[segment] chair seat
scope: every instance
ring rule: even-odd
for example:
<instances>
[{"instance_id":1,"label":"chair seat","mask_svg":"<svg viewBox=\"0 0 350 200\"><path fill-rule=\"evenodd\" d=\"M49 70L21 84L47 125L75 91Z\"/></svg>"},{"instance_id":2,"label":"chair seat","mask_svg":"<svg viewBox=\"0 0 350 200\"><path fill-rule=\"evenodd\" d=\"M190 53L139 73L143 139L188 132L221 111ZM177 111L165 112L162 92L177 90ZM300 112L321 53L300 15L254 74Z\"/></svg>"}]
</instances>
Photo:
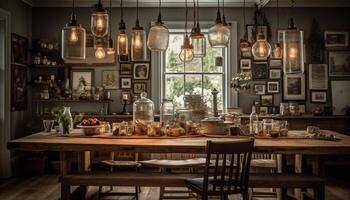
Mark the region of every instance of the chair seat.
<instances>
[{"instance_id":1,"label":"chair seat","mask_svg":"<svg viewBox=\"0 0 350 200\"><path fill-rule=\"evenodd\" d=\"M122 161L108 160L104 160L106 161L101 161L101 163L102 163L109 166L114 167L139 167L142 165L138 162L134 161Z\"/></svg>"},{"instance_id":2,"label":"chair seat","mask_svg":"<svg viewBox=\"0 0 350 200\"><path fill-rule=\"evenodd\" d=\"M204 166L206 162L206 159L204 158L193 158L195 159L176 160L166 160L168 159L163 160L155 159L151 160L139 161L142 165L153 167L170 168L180 168L195 167Z\"/></svg>"},{"instance_id":3,"label":"chair seat","mask_svg":"<svg viewBox=\"0 0 350 200\"><path fill-rule=\"evenodd\" d=\"M197 193L201 193L203 190L203 178L192 178L194 179L189 179L185 180L185 182L186 186L192 190ZM208 195L214 195L221 194L220 187L219 189L218 185L214 192L214 187L213 183L214 179L213 177L209 177L208 182ZM243 190L243 188L239 188L239 187L233 191L228 192L227 190L228 189L224 187L223 193L224 192L227 194L232 194L241 193ZM229 177L225 177L226 182L227 181ZM235 184L233 183L235 182L231 182L231 185ZM218 181L220 178L222 177L218 177ZM225 184L226 185L228 183L225 183Z\"/></svg>"},{"instance_id":4,"label":"chair seat","mask_svg":"<svg viewBox=\"0 0 350 200\"><path fill-rule=\"evenodd\" d=\"M272 159L252 159L251 162L251 167L265 168L269 168L273 169L277 168L277 161Z\"/></svg>"}]
</instances>

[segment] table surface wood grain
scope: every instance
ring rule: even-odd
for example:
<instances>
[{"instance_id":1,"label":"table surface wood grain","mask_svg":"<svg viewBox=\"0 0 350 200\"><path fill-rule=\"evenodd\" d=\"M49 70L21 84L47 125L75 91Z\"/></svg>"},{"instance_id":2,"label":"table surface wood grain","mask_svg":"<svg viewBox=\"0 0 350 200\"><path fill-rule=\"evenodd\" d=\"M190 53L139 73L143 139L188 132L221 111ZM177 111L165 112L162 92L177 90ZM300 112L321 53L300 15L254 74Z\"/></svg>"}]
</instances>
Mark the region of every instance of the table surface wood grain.
<instances>
[{"instance_id":1,"label":"table surface wood grain","mask_svg":"<svg viewBox=\"0 0 350 200\"><path fill-rule=\"evenodd\" d=\"M74 137L59 137L52 133L39 132L35 134L10 141L7 146L11 150L36 151L122 151L126 151L146 153L205 153L206 140L221 141L237 141L242 140L242 137L199 137L177 138L160 138L154 137L138 139L118 138ZM329 134L333 134L342 140L336 141L329 141L313 139L300 139L287 138L267 139L255 138L255 152L266 152L286 154L324 155L350 155L350 136L343 135L332 131L323 131ZM291 130L290 133L295 134L305 134L305 131L295 131Z\"/></svg>"}]
</instances>

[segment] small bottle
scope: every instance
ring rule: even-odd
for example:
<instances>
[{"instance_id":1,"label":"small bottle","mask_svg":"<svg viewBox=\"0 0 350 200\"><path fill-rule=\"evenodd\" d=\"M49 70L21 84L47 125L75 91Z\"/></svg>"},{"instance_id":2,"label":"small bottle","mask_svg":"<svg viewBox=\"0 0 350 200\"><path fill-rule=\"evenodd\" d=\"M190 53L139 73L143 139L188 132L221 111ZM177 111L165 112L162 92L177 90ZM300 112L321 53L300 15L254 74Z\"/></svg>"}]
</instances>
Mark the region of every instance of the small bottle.
<instances>
[{"instance_id":1,"label":"small bottle","mask_svg":"<svg viewBox=\"0 0 350 200\"><path fill-rule=\"evenodd\" d=\"M249 129L249 133L250 135L254 135L255 133L256 125L259 119L258 118L258 114L256 112L254 104L252 107L252 113L250 114Z\"/></svg>"}]
</instances>

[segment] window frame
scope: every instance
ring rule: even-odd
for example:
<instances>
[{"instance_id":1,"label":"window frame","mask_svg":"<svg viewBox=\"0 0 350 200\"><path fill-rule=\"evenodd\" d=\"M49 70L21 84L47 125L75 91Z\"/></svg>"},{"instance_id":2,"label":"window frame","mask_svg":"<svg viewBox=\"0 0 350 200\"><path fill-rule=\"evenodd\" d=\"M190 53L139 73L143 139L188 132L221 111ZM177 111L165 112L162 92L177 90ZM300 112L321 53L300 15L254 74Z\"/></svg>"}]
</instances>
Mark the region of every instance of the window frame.
<instances>
[{"instance_id":1,"label":"window frame","mask_svg":"<svg viewBox=\"0 0 350 200\"><path fill-rule=\"evenodd\" d=\"M227 66L226 73L224 74L224 78L223 89L225 90L224 95L224 102L223 109L225 109L238 106L238 93L231 89L230 86L231 79L237 74L238 64L238 57L237 22L235 21L229 21L231 24L231 34L230 45L227 49L226 54L224 57L224 61ZM160 105L162 101L164 84L163 80L164 66L163 52L151 52L151 63L152 67L151 92L151 98L155 105ZM183 29L184 21L164 21L165 25L170 29ZM202 21L201 24L202 29L209 29L214 23L210 21ZM159 114L159 106L155 106L155 112ZM189 27L192 27L192 24L189 24ZM154 24L155 22L150 23Z\"/></svg>"}]
</instances>

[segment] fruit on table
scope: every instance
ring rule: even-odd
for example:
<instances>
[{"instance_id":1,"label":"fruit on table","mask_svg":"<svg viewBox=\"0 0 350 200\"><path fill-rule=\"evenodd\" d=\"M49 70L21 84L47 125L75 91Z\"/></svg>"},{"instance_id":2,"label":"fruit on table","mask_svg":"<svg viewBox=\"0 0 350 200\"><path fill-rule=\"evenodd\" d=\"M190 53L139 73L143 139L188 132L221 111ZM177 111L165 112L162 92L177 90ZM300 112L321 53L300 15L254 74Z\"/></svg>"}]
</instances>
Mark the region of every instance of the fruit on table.
<instances>
[{"instance_id":1,"label":"fruit on table","mask_svg":"<svg viewBox=\"0 0 350 200\"><path fill-rule=\"evenodd\" d=\"M82 121L81 125L86 126L94 126L99 125L101 124L99 120L96 118L88 118L90 119L86 119Z\"/></svg>"}]
</instances>

